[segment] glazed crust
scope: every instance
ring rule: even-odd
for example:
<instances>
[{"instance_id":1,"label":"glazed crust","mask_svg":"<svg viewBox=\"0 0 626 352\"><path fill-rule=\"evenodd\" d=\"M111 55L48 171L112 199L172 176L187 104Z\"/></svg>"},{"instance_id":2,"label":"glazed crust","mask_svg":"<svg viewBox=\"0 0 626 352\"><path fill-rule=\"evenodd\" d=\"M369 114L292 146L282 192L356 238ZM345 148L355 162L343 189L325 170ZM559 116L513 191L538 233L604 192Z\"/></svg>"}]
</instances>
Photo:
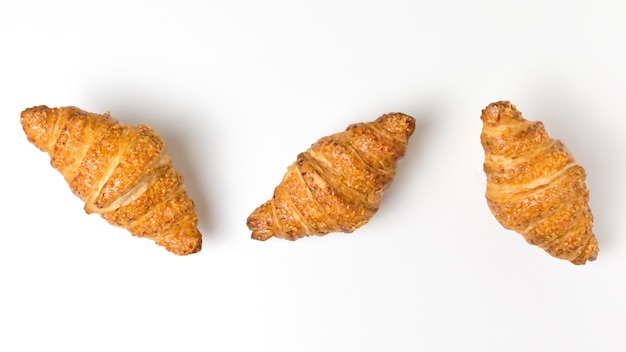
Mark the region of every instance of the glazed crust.
<instances>
[{"instance_id":1,"label":"glazed crust","mask_svg":"<svg viewBox=\"0 0 626 352\"><path fill-rule=\"evenodd\" d=\"M51 165L63 175L73 193L85 202L86 213L98 213L111 224L128 229L135 236L149 238L176 255L185 255L201 251L202 235L197 229L197 218L194 204L187 194L181 175L174 168L167 154L165 144L157 133L145 125L133 126L121 123L107 114L102 115L83 111L75 107L49 108L45 106L37 106L21 112L21 123L29 141L51 157Z\"/></svg>"},{"instance_id":2,"label":"glazed crust","mask_svg":"<svg viewBox=\"0 0 626 352\"><path fill-rule=\"evenodd\" d=\"M486 195L488 206L497 220L506 228L520 233L528 243L539 246L551 255L578 264L595 260L599 251L597 241L592 230L593 216L588 205L589 193L585 180L585 170L576 161L571 153L560 140L550 138L541 122L525 120L513 104L506 101L491 103L482 112L483 129L481 135L481 142L485 152L484 170L487 178Z\"/></svg>"},{"instance_id":3,"label":"glazed crust","mask_svg":"<svg viewBox=\"0 0 626 352\"><path fill-rule=\"evenodd\" d=\"M388 188L395 176L397 161L404 156L409 140L415 129L415 120L410 116L400 113L389 113L372 122L352 124L345 131L321 138L306 151L299 154L296 161L289 166L281 182L274 190L273 198L256 209L247 219L247 225L252 232L252 239L265 240L272 237L294 240L302 237L315 235L320 236L333 232L351 233L369 221L377 211L384 191Z\"/></svg>"}]
</instances>

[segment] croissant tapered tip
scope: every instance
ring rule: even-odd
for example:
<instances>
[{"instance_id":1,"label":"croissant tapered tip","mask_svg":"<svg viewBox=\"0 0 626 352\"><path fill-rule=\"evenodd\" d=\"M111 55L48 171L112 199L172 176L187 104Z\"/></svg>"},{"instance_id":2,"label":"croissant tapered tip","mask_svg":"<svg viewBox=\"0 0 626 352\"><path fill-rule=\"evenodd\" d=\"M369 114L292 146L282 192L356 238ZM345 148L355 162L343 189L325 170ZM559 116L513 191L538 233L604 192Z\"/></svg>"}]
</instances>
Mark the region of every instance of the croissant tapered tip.
<instances>
[{"instance_id":1,"label":"croissant tapered tip","mask_svg":"<svg viewBox=\"0 0 626 352\"><path fill-rule=\"evenodd\" d=\"M256 230L252 232L251 238L255 240L261 241L265 241L270 238L274 236L273 235L270 230Z\"/></svg>"},{"instance_id":2,"label":"croissant tapered tip","mask_svg":"<svg viewBox=\"0 0 626 352\"><path fill-rule=\"evenodd\" d=\"M51 110L45 105L39 105L28 108L27 108L23 111L22 112L22 116L33 113L36 111L42 111Z\"/></svg>"},{"instance_id":3,"label":"croissant tapered tip","mask_svg":"<svg viewBox=\"0 0 626 352\"><path fill-rule=\"evenodd\" d=\"M48 116L53 110L44 105L36 106L23 110L20 116L20 122L28 140L28 141L32 143L42 151L47 152L47 143L49 130L52 126Z\"/></svg>"},{"instance_id":4,"label":"croissant tapered tip","mask_svg":"<svg viewBox=\"0 0 626 352\"><path fill-rule=\"evenodd\" d=\"M247 226L252 232L251 238L257 240L264 241L272 237L273 237L272 224L272 220L271 209L268 201L259 207L248 217L247 222Z\"/></svg>"},{"instance_id":5,"label":"croissant tapered tip","mask_svg":"<svg viewBox=\"0 0 626 352\"><path fill-rule=\"evenodd\" d=\"M164 235L154 241L159 245L165 247L166 250L177 255L183 256L199 252L202 247L202 234L195 228L186 228Z\"/></svg>"},{"instance_id":6,"label":"croissant tapered tip","mask_svg":"<svg viewBox=\"0 0 626 352\"><path fill-rule=\"evenodd\" d=\"M590 237L589 241L580 254L575 258L569 261L576 265L582 265L589 261L596 261L599 250L597 239L594 237Z\"/></svg>"},{"instance_id":7,"label":"croissant tapered tip","mask_svg":"<svg viewBox=\"0 0 626 352\"><path fill-rule=\"evenodd\" d=\"M390 132L401 136L407 140L411 137L415 130L415 119L412 117L403 113L397 112L393 112L391 113L385 114L379 117L376 122L381 124L384 128Z\"/></svg>"},{"instance_id":8,"label":"croissant tapered tip","mask_svg":"<svg viewBox=\"0 0 626 352\"><path fill-rule=\"evenodd\" d=\"M526 120L522 116L521 112L517 110L516 106L508 101L500 101L489 104L482 112L481 118L485 124L496 125L507 120L517 120L522 121Z\"/></svg>"}]
</instances>

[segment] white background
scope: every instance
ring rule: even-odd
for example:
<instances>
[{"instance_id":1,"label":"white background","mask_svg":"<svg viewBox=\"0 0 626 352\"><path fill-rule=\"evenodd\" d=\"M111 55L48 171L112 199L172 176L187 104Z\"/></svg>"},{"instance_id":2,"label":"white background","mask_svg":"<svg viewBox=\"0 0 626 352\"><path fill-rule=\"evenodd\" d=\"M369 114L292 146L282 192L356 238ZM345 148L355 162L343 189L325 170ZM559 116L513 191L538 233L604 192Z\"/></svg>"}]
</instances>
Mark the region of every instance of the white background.
<instances>
[{"instance_id":1,"label":"white background","mask_svg":"<svg viewBox=\"0 0 626 352\"><path fill-rule=\"evenodd\" d=\"M325 1L137 1L5 1L0 7L0 132L3 196L0 241L0 351L119 351L124 350L223 351L625 351L626 347L626 242L625 197L626 1ZM184 258L172 255L148 240L139 239L93 215L88 217L46 155L27 142L18 120L21 110L39 104L54 106L74 105L91 112L108 112L124 122L149 124L162 135L198 209L205 244L201 252ZM484 197L483 151L479 141L481 109L496 100L512 100L528 119L543 121L551 136L563 140L587 171L600 254L596 261L580 267L554 258L499 225L488 210ZM395 179L374 219L351 235L334 234L291 242L275 239L260 243L251 239L245 221L254 208L269 199L288 165L317 139L394 110L415 116L418 126Z\"/></svg>"}]
</instances>

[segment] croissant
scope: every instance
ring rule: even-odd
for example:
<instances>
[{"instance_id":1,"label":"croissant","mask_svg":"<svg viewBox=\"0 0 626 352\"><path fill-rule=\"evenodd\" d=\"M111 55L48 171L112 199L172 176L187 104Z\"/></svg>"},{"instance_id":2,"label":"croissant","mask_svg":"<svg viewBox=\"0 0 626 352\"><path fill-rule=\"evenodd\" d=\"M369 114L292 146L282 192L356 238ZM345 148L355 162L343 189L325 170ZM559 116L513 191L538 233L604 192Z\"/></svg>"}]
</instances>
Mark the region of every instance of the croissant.
<instances>
[{"instance_id":1,"label":"croissant","mask_svg":"<svg viewBox=\"0 0 626 352\"><path fill-rule=\"evenodd\" d=\"M583 167L576 162L572 154L561 141L550 138L541 122L525 120L515 106L505 100L491 104L482 111L483 126L481 136L481 142L485 152L484 170L486 174L486 197L489 208L497 220L506 228L520 233L528 243L539 246L551 255L578 264L595 260L599 250L597 241L592 230L593 216L588 204L589 193L585 180L586 175Z\"/></svg>"},{"instance_id":2,"label":"croissant","mask_svg":"<svg viewBox=\"0 0 626 352\"><path fill-rule=\"evenodd\" d=\"M145 125L133 126L121 123L107 113L103 115L83 111L75 107L49 108L45 106L37 106L21 112L21 123L28 140L51 157L51 165L62 174L75 195L85 202L84 210L88 213L98 213L111 224L127 229L135 236L151 239L169 251L178 255L186 255L200 251L203 237L197 228L197 218L194 204L187 194L182 177L173 167L164 143L157 133Z\"/></svg>"},{"instance_id":3,"label":"croissant","mask_svg":"<svg viewBox=\"0 0 626 352\"><path fill-rule=\"evenodd\" d=\"M390 113L382 116L372 122L351 124L345 131L321 138L306 151L299 154L296 161L289 166L280 184L275 188L272 199L257 208L247 219L247 226L252 232L252 239L265 241L272 236L289 240L293 240L312 235L322 236L332 232L341 232L350 233L368 222L378 210L383 193L390 185L395 176L397 161L404 156L409 139L415 128L415 119L402 113Z\"/></svg>"}]
</instances>

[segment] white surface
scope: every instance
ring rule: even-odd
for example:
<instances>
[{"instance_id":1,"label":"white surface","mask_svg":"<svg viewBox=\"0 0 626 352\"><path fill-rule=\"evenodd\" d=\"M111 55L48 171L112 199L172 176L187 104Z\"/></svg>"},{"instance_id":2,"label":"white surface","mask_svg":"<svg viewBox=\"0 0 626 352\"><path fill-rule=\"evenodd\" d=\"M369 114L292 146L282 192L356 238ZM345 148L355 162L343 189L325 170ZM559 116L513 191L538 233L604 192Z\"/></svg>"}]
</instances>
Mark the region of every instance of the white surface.
<instances>
[{"instance_id":1,"label":"white surface","mask_svg":"<svg viewBox=\"0 0 626 352\"><path fill-rule=\"evenodd\" d=\"M3 152L3 229L0 244L0 351L172 350L181 351L618 351L626 350L626 260L624 99L626 91L626 2L620 1L257 1L175 1L21 1L0 5L0 141ZM122 121L148 124L160 132L197 205L205 244L201 253L178 258L147 240L138 239L87 214L43 153L27 142L19 123L21 110L40 103L55 106L75 105L92 112L109 112ZM483 152L479 142L481 110L491 101L511 99L528 119L543 121L552 137L562 139L586 169L601 250L598 260L581 267L553 258L497 224L484 202ZM252 241L244 221L252 210L267 199L296 155L322 136L343 130L349 123L372 120L389 111L401 111L416 117L417 129L405 158L400 163L397 177L374 220L351 235L337 234L291 242L274 239L264 242Z\"/></svg>"}]
</instances>

